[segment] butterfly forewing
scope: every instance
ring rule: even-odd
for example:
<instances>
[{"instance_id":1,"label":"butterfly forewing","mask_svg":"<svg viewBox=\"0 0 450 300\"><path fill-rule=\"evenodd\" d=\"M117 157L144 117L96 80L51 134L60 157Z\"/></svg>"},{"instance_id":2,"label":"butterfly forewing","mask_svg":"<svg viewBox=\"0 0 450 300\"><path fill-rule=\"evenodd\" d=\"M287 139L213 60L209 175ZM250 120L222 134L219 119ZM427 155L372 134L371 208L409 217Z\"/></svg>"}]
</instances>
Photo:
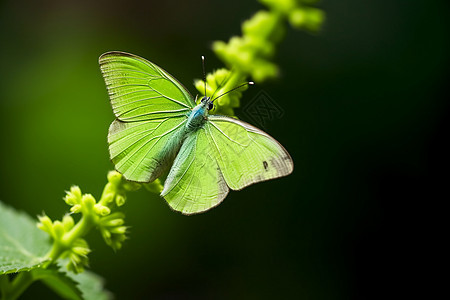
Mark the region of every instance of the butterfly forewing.
<instances>
[{"instance_id":1,"label":"butterfly forewing","mask_svg":"<svg viewBox=\"0 0 450 300\"><path fill-rule=\"evenodd\" d=\"M185 114L191 110L194 104L192 97L186 89L168 73L154 64L142 58L131 54L120 52L108 52L101 56L99 60L101 70L106 84L115 116L122 121L137 121L176 116L176 115Z\"/></svg>"},{"instance_id":2,"label":"butterfly forewing","mask_svg":"<svg viewBox=\"0 0 450 300\"><path fill-rule=\"evenodd\" d=\"M165 71L147 60L131 54L120 52L109 52L102 55L99 60L101 70L106 83L113 111L117 118L110 126L108 138L110 156L116 168L126 179L141 182L147 182L156 179L169 165L181 145L176 140L182 138L177 133L187 120L187 115L195 105L189 92L177 81Z\"/></svg>"},{"instance_id":3,"label":"butterfly forewing","mask_svg":"<svg viewBox=\"0 0 450 300\"><path fill-rule=\"evenodd\" d=\"M173 140L178 138L178 134L186 122L184 116L170 118L144 121L130 122L123 122L119 120L115 120L110 126L108 138L110 156L117 170L123 174L127 179L140 182L149 182L154 180L159 177L164 170L168 168L178 149L174 147L171 149L168 145L176 145Z\"/></svg>"}]
</instances>

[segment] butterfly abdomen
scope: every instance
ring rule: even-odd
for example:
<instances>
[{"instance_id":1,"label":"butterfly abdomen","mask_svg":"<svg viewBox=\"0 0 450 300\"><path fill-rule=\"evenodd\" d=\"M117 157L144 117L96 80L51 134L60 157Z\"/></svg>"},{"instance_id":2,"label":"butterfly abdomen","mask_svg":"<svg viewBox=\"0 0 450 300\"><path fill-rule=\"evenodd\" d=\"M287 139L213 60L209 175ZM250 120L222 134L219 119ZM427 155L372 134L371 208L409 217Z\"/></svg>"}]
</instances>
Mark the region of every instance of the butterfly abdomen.
<instances>
[{"instance_id":1,"label":"butterfly abdomen","mask_svg":"<svg viewBox=\"0 0 450 300\"><path fill-rule=\"evenodd\" d=\"M168 139L161 151L157 154L156 159L159 163L160 167L158 171L152 174L152 181L157 178L172 165L174 160L187 136L187 131L185 127L181 127L177 129L177 130L170 139Z\"/></svg>"}]
</instances>

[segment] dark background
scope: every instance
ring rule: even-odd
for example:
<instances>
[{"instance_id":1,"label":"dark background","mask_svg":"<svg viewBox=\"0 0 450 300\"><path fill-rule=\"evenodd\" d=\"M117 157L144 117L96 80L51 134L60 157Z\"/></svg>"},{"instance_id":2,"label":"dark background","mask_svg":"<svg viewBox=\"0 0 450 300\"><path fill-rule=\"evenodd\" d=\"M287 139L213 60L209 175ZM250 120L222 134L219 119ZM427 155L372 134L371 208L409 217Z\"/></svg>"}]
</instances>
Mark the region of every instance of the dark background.
<instances>
[{"instance_id":1,"label":"dark background","mask_svg":"<svg viewBox=\"0 0 450 300\"><path fill-rule=\"evenodd\" d=\"M262 89L286 111L282 117L269 121L265 129L288 149L296 163L294 173L288 177L252 186L240 192L232 192L220 206L204 214L188 217L172 212L162 198L143 190L130 194L125 208L131 237L116 254L104 244L97 231L87 238L94 252L90 255L91 268L106 279L106 286L120 299L142 298L165 299L395 299L418 295L430 299L444 280L435 271L443 268L441 240L449 238L442 232L445 211L442 206L448 199L448 113L449 11L448 1L356 0L325 0L319 5L327 14L327 22L319 36L290 29L280 47L275 60L283 72L280 80L255 87L244 93L243 106ZM210 49L210 42L241 34L240 24L263 6L253 0L239 1L9 1L0 1L0 150L1 164L0 199L34 216L44 211L52 218L61 218L68 208L61 199L72 184L80 185L82 190L99 196L106 181L106 172L114 167L109 161L106 139L108 127L113 117L97 61L99 55L110 50L121 50L141 55L165 68L195 93L191 80L201 77L200 55L207 55L207 70L223 67ZM37 282L23 298L57 297Z\"/></svg>"}]
</instances>

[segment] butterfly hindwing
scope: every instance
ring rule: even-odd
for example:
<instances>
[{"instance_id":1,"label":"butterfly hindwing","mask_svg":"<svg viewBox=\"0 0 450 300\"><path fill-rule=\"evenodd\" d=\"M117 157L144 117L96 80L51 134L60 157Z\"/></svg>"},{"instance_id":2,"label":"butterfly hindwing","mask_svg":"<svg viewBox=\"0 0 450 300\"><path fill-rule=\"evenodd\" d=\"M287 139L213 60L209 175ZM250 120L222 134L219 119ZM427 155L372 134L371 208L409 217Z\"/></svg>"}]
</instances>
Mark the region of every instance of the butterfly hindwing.
<instances>
[{"instance_id":1,"label":"butterfly hindwing","mask_svg":"<svg viewBox=\"0 0 450 300\"><path fill-rule=\"evenodd\" d=\"M210 140L204 128L202 128L193 133L188 135L181 148L175 160L164 185L164 189L161 194L166 200L172 209L188 214L198 213L209 209L219 204L226 196L229 190L223 177L216 159L211 151L213 148Z\"/></svg>"},{"instance_id":2,"label":"butterfly hindwing","mask_svg":"<svg viewBox=\"0 0 450 300\"><path fill-rule=\"evenodd\" d=\"M186 214L198 213L209 209L219 204L226 196L230 188L234 190L239 190L254 183L288 175L293 171L293 162L286 150L274 139L264 132L244 122L228 117L210 115L208 120L201 129L194 133L190 134L184 142L176 158L164 185L164 189L161 194L173 209Z\"/></svg>"},{"instance_id":3,"label":"butterfly hindwing","mask_svg":"<svg viewBox=\"0 0 450 300\"><path fill-rule=\"evenodd\" d=\"M233 118L222 116L210 115L206 128L209 138L214 149L211 150L220 168L227 185L234 190L239 190L254 183L288 175L293 171L293 162L288 152L274 139L266 133L259 129L247 123Z\"/></svg>"}]
</instances>

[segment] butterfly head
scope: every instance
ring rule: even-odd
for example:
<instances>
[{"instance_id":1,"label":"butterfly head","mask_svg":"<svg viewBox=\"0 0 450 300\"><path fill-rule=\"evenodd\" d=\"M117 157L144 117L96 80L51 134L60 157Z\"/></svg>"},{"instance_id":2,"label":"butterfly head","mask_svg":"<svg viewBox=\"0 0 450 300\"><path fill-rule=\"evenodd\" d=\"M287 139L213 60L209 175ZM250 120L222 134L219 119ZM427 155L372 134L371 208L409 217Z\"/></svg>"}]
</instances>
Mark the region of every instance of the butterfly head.
<instances>
[{"instance_id":1,"label":"butterfly head","mask_svg":"<svg viewBox=\"0 0 450 300\"><path fill-rule=\"evenodd\" d=\"M206 96L204 96L201 100L201 104L208 110L212 110L214 107L213 101L211 101L211 98Z\"/></svg>"}]
</instances>

